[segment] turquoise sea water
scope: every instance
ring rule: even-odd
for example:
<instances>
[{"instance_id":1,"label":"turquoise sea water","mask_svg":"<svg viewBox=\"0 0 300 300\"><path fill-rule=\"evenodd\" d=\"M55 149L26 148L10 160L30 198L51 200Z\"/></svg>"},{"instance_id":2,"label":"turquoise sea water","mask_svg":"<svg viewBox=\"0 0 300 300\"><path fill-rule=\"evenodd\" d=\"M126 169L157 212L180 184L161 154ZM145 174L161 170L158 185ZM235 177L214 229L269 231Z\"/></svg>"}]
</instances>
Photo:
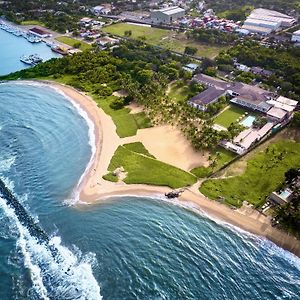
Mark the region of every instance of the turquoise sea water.
<instances>
[{"instance_id":1,"label":"turquoise sea water","mask_svg":"<svg viewBox=\"0 0 300 300\"><path fill-rule=\"evenodd\" d=\"M49 241L34 235L23 222L30 219L27 215L20 216L8 205L10 200L2 195L0 199L0 299L139 299L300 299L300 260L288 252L263 239L215 222L196 212L161 200L137 197L125 197L113 199L93 206L83 205L76 207L69 205L76 196L73 192L89 161L92 151L92 137L89 133L89 124L81 111L77 109L62 95L46 86L6 83L0 85L0 177L16 196L19 203L25 208L36 224L46 232Z\"/></svg>"},{"instance_id":2,"label":"turquoise sea water","mask_svg":"<svg viewBox=\"0 0 300 300\"><path fill-rule=\"evenodd\" d=\"M60 57L60 55L54 52L43 42L39 43L31 43L22 37L18 37L1 29L0 30L0 75L4 75L12 72L20 70L29 67L19 60L22 55L28 55L37 53L45 60L52 59L50 58Z\"/></svg>"}]
</instances>

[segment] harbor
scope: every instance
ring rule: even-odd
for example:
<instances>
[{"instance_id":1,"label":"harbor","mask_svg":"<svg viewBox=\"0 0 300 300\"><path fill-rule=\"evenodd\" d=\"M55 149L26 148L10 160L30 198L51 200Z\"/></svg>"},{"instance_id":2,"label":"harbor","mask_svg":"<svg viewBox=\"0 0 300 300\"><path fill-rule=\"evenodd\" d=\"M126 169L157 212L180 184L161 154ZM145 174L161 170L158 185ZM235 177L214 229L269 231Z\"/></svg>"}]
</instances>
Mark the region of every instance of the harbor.
<instances>
[{"instance_id":1,"label":"harbor","mask_svg":"<svg viewBox=\"0 0 300 300\"><path fill-rule=\"evenodd\" d=\"M52 43L52 39L48 38L35 37L28 32L30 28L18 25L14 26L14 25L0 19L0 54L2 58L1 68L0 71L0 75L8 74L8 73L21 70L25 68L32 67L37 63L42 61L46 61L50 59L55 58L61 57L61 54L58 53L51 50L51 47L55 46L56 43ZM37 56L41 60L36 60ZM46 43L50 44L48 47ZM32 60L31 61L32 58L36 58ZM31 59L27 59L30 57Z\"/></svg>"},{"instance_id":2,"label":"harbor","mask_svg":"<svg viewBox=\"0 0 300 300\"><path fill-rule=\"evenodd\" d=\"M8 24L2 21L0 21L0 29L1 29L18 37L22 37L26 39L28 42L33 43L38 43L42 42L42 39L32 34L28 31L23 31L18 28Z\"/></svg>"}]
</instances>

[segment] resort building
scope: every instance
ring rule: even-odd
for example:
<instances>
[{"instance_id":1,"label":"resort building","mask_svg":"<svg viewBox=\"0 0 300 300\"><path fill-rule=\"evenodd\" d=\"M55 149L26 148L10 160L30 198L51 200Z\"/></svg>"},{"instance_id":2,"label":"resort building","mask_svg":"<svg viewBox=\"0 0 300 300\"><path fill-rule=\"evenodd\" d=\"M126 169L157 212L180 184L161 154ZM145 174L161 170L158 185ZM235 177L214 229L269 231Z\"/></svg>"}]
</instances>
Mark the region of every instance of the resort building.
<instances>
[{"instance_id":1,"label":"resort building","mask_svg":"<svg viewBox=\"0 0 300 300\"><path fill-rule=\"evenodd\" d=\"M176 21L179 19L184 17L185 15L185 10L177 6L171 6L173 7L169 7L157 10L153 10L151 13L150 17L152 22L155 23L171 23Z\"/></svg>"},{"instance_id":2,"label":"resort building","mask_svg":"<svg viewBox=\"0 0 300 300\"><path fill-rule=\"evenodd\" d=\"M30 31L27 31L31 34L32 34L41 38L45 38L53 36L52 35L52 34L42 29L35 27L28 30Z\"/></svg>"},{"instance_id":3,"label":"resort building","mask_svg":"<svg viewBox=\"0 0 300 300\"><path fill-rule=\"evenodd\" d=\"M226 95L226 91L224 89L220 89L215 87L208 87L206 90L190 99L188 102L190 105L202 111L206 111L208 106L218 101L218 99L222 96Z\"/></svg>"},{"instance_id":4,"label":"resort building","mask_svg":"<svg viewBox=\"0 0 300 300\"><path fill-rule=\"evenodd\" d=\"M281 96L277 96L273 93L265 90L259 87L246 84L239 82L228 82L202 74L197 74L192 79L206 86L207 89L187 101L190 105L202 111L206 111L209 105L215 103L222 96L229 95L233 98L229 101L233 104L241 106L246 110L252 111L256 113L247 112L236 121L245 128L244 130L231 141L225 140L221 141L220 145L229 150L241 155L245 153L255 144L270 134L272 131L285 125L291 120L293 111L295 110L298 102L294 100ZM215 123L213 127L216 130L226 130L228 129ZM265 124L260 126L255 120L259 118L265 119Z\"/></svg>"},{"instance_id":5,"label":"resort building","mask_svg":"<svg viewBox=\"0 0 300 300\"><path fill-rule=\"evenodd\" d=\"M296 31L293 33L291 41L293 42L300 43L300 30L299 30L297 31Z\"/></svg>"},{"instance_id":6,"label":"resort building","mask_svg":"<svg viewBox=\"0 0 300 300\"><path fill-rule=\"evenodd\" d=\"M276 31L280 28L285 27L289 27L296 23L296 19L287 15L281 13L276 11L265 9L259 8L261 9L256 9L252 11L252 12L246 20L241 28L247 30L252 33L256 33L264 35L270 34L272 32Z\"/></svg>"}]
</instances>

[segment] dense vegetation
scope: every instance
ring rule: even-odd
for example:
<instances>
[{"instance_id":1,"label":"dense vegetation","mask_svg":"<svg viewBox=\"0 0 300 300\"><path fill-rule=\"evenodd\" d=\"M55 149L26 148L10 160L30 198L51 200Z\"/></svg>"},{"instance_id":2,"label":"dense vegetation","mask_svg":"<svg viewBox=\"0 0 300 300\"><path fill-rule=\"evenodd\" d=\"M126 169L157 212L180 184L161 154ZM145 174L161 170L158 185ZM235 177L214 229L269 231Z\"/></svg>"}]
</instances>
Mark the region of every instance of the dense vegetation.
<instances>
[{"instance_id":1,"label":"dense vegetation","mask_svg":"<svg viewBox=\"0 0 300 300\"><path fill-rule=\"evenodd\" d=\"M262 205L265 201L266 197L272 192L276 190L281 186L284 179L285 172L291 168L300 166L300 143L296 143L291 141L282 141L271 145L265 150L257 154L257 155L247 162L247 168L244 174L238 176L222 179L213 179L204 182L200 189L201 192L212 199L217 199L220 197L224 197L226 203L236 206L241 206L243 201L247 201L257 206Z\"/></svg>"},{"instance_id":2,"label":"dense vegetation","mask_svg":"<svg viewBox=\"0 0 300 300\"><path fill-rule=\"evenodd\" d=\"M300 181L300 169L292 168L285 173L285 182L294 192L294 196L292 200L288 203L284 205L277 207L275 211L275 220L279 222L279 226L283 227L286 230L296 235L300 236L300 192L298 184Z\"/></svg>"},{"instance_id":3,"label":"dense vegetation","mask_svg":"<svg viewBox=\"0 0 300 300\"><path fill-rule=\"evenodd\" d=\"M227 54L221 53L217 59L219 65L233 65L233 59L236 58L238 62L246 65L250 67L257 66L274 72L269 78L259 78L267 85L275 89L280 86L279 92L282 94L295 99L300 99L299 94L300 96L300 48L294 47L285 49L283 48L271 48L264 47L254 42L249 41L239 44L229 49L226 53Z\"/></svg>"},{"instance_id":4,"label":"dense vegetation","mask_svg":"<svg viewBox=\"0 0 300 300\"><path fill-rule=\"evenodd\" d=\"M232 33L228 33L215 29L210 29L198 28L191 31L188 31L187 34L188 38L191 38L199 42L203 42L208 44L217 45L231 45L234 41L238 40L236 35Z\"/></svg>"},{"instance_id":5,"label":"dense vegetation","mask_svg":"<svg viewBox=\"0 0 300 300\"><path fill-rule=\"evenodd\" d=\"M191 174L172 166L159 161L152 157L144 147L136 143L132 144L128 144L123 146L119 146L110 162L109 169L110 173L103 178L109 180L112 178L114 182L112 173L117 169L123 167L126 176L123 181L128 184L147 184L163 186L168 186L172 188L176 188L188 186L194 184L196 181L196 177Z\"/></svg>"}]
</instances>

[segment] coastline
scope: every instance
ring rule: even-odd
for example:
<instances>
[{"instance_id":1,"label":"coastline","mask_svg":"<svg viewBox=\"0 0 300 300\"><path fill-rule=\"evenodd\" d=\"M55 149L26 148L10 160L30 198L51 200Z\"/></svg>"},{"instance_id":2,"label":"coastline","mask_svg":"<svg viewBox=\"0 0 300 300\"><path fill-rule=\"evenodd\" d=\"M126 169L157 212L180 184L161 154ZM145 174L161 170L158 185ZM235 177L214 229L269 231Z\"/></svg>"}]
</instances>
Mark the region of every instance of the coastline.
<instances>
[{"instance_id":1,"label":"coastline","mask_svg":"<svg viewBox=\"0 0 300 300\"><path fill-rule=\"evenodd\" d=\"M115 183L103 180L102 176L106 174L111 159L118 146L123 144L124 141L116 134L116 127L110 116L106 115L102 109L98 107L95 101L89 96L71 87L58 83L50 81L21 81L24 83L38 83L46 85L62 93L69 100L76 103L86 113L88 117L93 123L95 150L85 172L82 176L76 189L79 198L74 200L74 204L86 203L91 204L110 198L128 195L148 197L155 196L161 197L165 192L172 191L167 187L152 186L140 184L130 185L120 182ZM300 241L288 234L271 226L269 218L249 207L244 206L240 209L234 210L216 201L212 201L199 193L197 184L192 187L187 189L179 198L179 202L184 206L189 207L190 202L196 205L196 209L206 214L213 220L217 219L221 221L232 225L259 236L264 237L281 247L291 252L300 257Z\"/></svg>"}]
</instances>

